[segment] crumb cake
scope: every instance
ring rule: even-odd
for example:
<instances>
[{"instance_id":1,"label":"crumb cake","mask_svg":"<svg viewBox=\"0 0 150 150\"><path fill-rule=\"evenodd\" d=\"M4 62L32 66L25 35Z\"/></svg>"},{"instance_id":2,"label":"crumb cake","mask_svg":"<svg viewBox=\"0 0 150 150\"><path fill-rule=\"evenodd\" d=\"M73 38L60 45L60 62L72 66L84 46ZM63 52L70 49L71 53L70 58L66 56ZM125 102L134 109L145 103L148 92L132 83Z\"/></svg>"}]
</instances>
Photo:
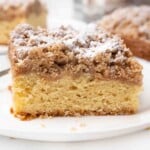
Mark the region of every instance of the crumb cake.
<instances>
[{"instance_id":1,"label":"crumb cake","mask_svg":"<svg viewBox=\"0 0 150 150\"><path fill-rule=\"evenodd\" d=\"M132 51L134 55L145 59L150 61L150 6L132 6L130 7L122 8L115 11L111 14L103 17L98 23L98 25L113 33L120 35L123 39L128 48Z\"/></svg>"},{"instance_id":2,"label":"crumb cake","mask_svg":"<svg viewBox=\"0 0 150 150\"><path fill-rule=\"evenodd\" d=\"M70 116L93 115L122 115L136 113L138 109L138 96L140 92L142 84L142 75L141 73L142 67L133 57L128 48L124 45L122 40L118 37L110 34L101 29L97 29L96 25L90 25L81 31L77 30L70 26L62 26L48 31L41 28L34 28L26 24L23 24L16 27L12 33L9 48L9 56L11 63L11 69L13 81L12 85L13 103L12 109L15 116L22 118L20 119L34 118L40 116Z\"/></svg>"},{"instance_id":3,"label":"crumb cake","mask_svg":"<svg viewBox=\"0 0 150 150\"><path fill-rule=\"evenodd\" d=\"M13 0L15 1L7 0L1 0L0 3L0 40L0 44L6 45L7 44L8 44L9 39L9 35L10 31L12 31L16 25L17 25L24 22L28 23L34 26L40 26L45 27L46 25L46 17L47 11L43 3L39 0Z\"/></svg>"}]
</instances>

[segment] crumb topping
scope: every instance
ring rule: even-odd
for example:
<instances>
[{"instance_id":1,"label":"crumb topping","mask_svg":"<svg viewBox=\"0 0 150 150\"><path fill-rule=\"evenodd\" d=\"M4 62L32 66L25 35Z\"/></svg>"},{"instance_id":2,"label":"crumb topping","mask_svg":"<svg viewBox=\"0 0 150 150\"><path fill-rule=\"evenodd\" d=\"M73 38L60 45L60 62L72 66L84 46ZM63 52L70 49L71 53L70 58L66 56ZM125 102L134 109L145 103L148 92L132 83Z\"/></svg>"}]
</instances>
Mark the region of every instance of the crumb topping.
<instances>
[{"instance_id":1,"label":"crumb topping","mask_svg":"<svg viewBox=\"0 0 150 150\"><path fill-rule=\"evenodd\" d=\"M122 40L118 37L108 33L102 29L93 24L88 25L85 29L80 31L75 29L71 26L61 26L57 28L54 28L48 31L40 28L36 29L26 24L22 24L17 26L15 30L12 32L11 37L9 49L9 55L12 65L14 75L27 72L36 72L39 74L43 74L54 79L56 79L62 76L62 74L69 74L74 77L78 77L82 73L90 74L92 78L104 78L126 80L130 82L137 83L141 83L142 79L142 75L141 72L142 68L140 64L133 58L131 52L127 49Z\"/></svg>"},{"instance_id":2,"label":"crumb topping","mask_svg":"<svg viewBox=\"0 0 150 150\"><path fill-rule=\"evenodd\" d=\"M129 34L134 34L134 36L140 37L149 40L150 38L150 7L148 6L132 6L130 7L122 8L115 11L111 14L107 16L106 16L100 21L100 25L107 29L107 28L114 31L115 33L115 30L119 32L119 31L122 32L128 31ZM109 22L111 19L111 23ZM136 33L137 31L137 35L135 35ZM129 31L130 29L131 31L131 32ZM122 30L124 31L121 31Z\"/></svg>"},{"instance_id":3,"label":"crumb topping","mask_svg":"<svg viewBox=\"0 0 150 150\"><path fill-rule=\"evenodd\" d=\"M16 8L20 6L24 5L25 8L27 4L31 2L33 2L33 0L28 0L24 1L20 0L12 0L14 1L10 0L1 0L0 3L1 8L3 5L3 9L6 10L10 7L15 7L13 8L17 7Z\"/></svg>"},{"instance_id":4,"label":"crumb topping","mask_svg":"<svg viewBox=\"0 0 150 150\"><path fill-rule=\"evenodd\" d=\"M90 58L94 58L97 54L104 53L107 51L112 53L116 51L119 51L119 53L124 53L124 51L128 51L128 49L124 46L122 41L116 36L109 34L102 29L98 29L97 30L96 25L92 24L88 25L86 29L83 31L78 31L73 28L74 27L68 26L60 26L59 28L51 29L49 32L44 29L39 28L38 30L37 30L30 26L26 24L23 24L18 26L14 32L12 32L11 37L13 43L16 48L17 52L21 55L21 53L24 53L24 51L30 51L34 50L35 47L42 48L43 48L54 45L54 44L59 45L64 45L68 50L69 51L73 52L73 53L77 58L81 58L85 57ZM120 56L116 54L116 57L120 58ZM122 59L127 56L122 55ZM113 58L116 59L118 58Z\"/></svg>"},{"instance_id":5,"label":"crumb topping","mask_svg":"<svg viewBox=\"0 0 150 150\"><path fill-rule=\"evenodd\" d=\"M37 14L41 13L42 11L46 11L45 5L43 4L41 0L0 0L0 19L5 20L10 20L17 16L17 17L22 16L27 16L31 13L33 12Z\"/></svg>"}]
</instances>

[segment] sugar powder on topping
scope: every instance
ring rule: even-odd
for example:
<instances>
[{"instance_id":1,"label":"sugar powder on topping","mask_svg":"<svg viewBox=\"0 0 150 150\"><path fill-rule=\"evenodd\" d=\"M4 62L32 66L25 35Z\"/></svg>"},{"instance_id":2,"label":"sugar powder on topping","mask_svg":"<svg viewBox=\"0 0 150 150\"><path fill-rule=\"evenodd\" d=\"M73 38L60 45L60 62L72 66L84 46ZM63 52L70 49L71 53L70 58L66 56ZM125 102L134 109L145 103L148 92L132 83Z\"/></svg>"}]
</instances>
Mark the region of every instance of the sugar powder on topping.
<instances>
[{"instance_id":1,"label":"sugar powder on topping","mask_svg":"<svg viewBox=\"0 0 150 150\"><path fill-rule=\"evenodd\" d=\"M108 52L120 51L125 49L127 50L124 46L122 41L116 36L109 34L102 29L98 28L95 24L90 24L83 30L79 31L70 26L61 26L58 28L54 28L49 31L44 30L46 29L40 29L42 28L35 29L30 26L26 24L21 24L13 31L11 35L11 39L13 43L16 48L19 55L23 54L26 52L34 50L34 47L42 48L53 45L54 44L58 45L61 44L65 46L65 47L69 49L67 50L73 52L76 57L79 58L93 58L98 54Z\"/></svg>"}]
</instances>

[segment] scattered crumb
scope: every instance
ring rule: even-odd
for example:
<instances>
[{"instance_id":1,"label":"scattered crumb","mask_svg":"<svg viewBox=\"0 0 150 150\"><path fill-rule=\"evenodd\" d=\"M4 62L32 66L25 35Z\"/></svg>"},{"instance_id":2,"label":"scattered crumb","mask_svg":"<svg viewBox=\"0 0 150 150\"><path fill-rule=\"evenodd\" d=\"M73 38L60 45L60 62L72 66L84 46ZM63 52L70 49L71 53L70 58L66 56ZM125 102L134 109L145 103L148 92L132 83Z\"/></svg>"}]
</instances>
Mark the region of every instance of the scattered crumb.
<instances>
[{"instance_id":1,"label":"scattered crumb","mask_svg":"<svg viewBox=\"0 0 150 150\"><path fill-rule=\"evenodd\" d=\"M9 84L8 89L11 93L12 91L12 86L10 85Z\"/></svg>"},{"instance_id":2,"label":"scattered crumb","mask_svg":"<svg viewBox=\"0 0 150 150\"><path fill-rule=\"evenodd\" d=\"M45 128L46 127L45 124L42 123L40 124L42 128Z\"/></svg>"},{"instance_id":3,"label":"scattered crumb","mask_svg":"<svg viewBox=\"0 0 150 150\"><path fill-rule=\"evenodd\" d=\"M70 130L74 132L75 131L77 131L77 128L73 127L70 129Z\"/></svg>"},{"instance_id":4,"label":"scattered crumb","mask_svg":"<svg viewBox=\"0 0 150 150\"><path fill-rule=\"evenodd\" d=\"M12 137L8 137L13 140L17 138Z\"/></svg>"},{"instance_id":5,"label":"scattered crumb","mask_svg":"<svg viewBox=\"0 0 150 150\"><path fill-rule=\"evenodd\" d=\"M86 124L84 123L80 123L79 126L82 127L86 127Z\"/></svg>"},{"instance_id":6,"label":"scattered crumb","mask_svg":"<svg viewBox=\"0 0 150 150\"><path fill-rule=\"evenodd\" d=\"M146 130L150 130L150 127L146 128L144 129Z\"/></svg>"},{"instance_id":7,"label":"scattered crumb","mask_svg":"<svg viewBox=\"0 0 150 150\"><path fill-rule=\"evenodd\" d=\"M13 108L11 106L10 111L10 113L13 114Z\"/></svg>"}]
</instances>

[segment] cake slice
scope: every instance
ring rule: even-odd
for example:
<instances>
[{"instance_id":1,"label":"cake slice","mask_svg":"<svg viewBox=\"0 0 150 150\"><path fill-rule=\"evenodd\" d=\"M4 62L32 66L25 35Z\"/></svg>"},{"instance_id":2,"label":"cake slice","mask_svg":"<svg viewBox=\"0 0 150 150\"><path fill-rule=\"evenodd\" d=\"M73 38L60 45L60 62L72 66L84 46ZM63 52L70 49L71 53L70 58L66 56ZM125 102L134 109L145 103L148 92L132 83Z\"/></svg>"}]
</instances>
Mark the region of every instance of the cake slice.
<instances>
[{"instance_id":1,"label":"cake slice","mask_svg":"<svg viewBox=\"0 0 150 150\"><path fill-rule=\"evenodd\" d=\"M110 32L117 34L123 39L128 48L132 51L134 55L145 59L150 61L150 6L131 6L129 7L118 9L111 14L104 16L98 23L98 25L104 28Z\"/></svg>"},{"instance_id":2,"label":"cake slice","mask_svg":"<svg viewBox=\"0 0 150 150\"><path fill-rule=\"evenodd\" d=\"M9 47L9 56L11 63L11 69L13 81L12 85L13 103L12 109L15 116L19 117L22 119L34 118L40 116L71 116L94 115L119 115L132 114L137 112L139 104L138 98L142 83L141 65L134 59L130 51L126 47L121 39L106 32L102 29L97 29L96 25L90 25L83 31L79 31L70 26L62 26L48 31L40 28L36 29L26 24L18 25L11 35L11 39Z\"/></svg>"},{"instance_id":3,"label":"cake slice","mask_svg":"<svg viewBox=\"0 0 150 150\"><path fill-rule=\"evenodd\" d=\"M25 22L35 26L39 26L46 27L46 18L47 12L46 8L43 3L39 0L12 0L14 1L1 0L0 3L0 44L4 44L4 45L8 44L9 38L9 32L13 30L15 26L21 23Z\"/></svg>"}]
</instances>

